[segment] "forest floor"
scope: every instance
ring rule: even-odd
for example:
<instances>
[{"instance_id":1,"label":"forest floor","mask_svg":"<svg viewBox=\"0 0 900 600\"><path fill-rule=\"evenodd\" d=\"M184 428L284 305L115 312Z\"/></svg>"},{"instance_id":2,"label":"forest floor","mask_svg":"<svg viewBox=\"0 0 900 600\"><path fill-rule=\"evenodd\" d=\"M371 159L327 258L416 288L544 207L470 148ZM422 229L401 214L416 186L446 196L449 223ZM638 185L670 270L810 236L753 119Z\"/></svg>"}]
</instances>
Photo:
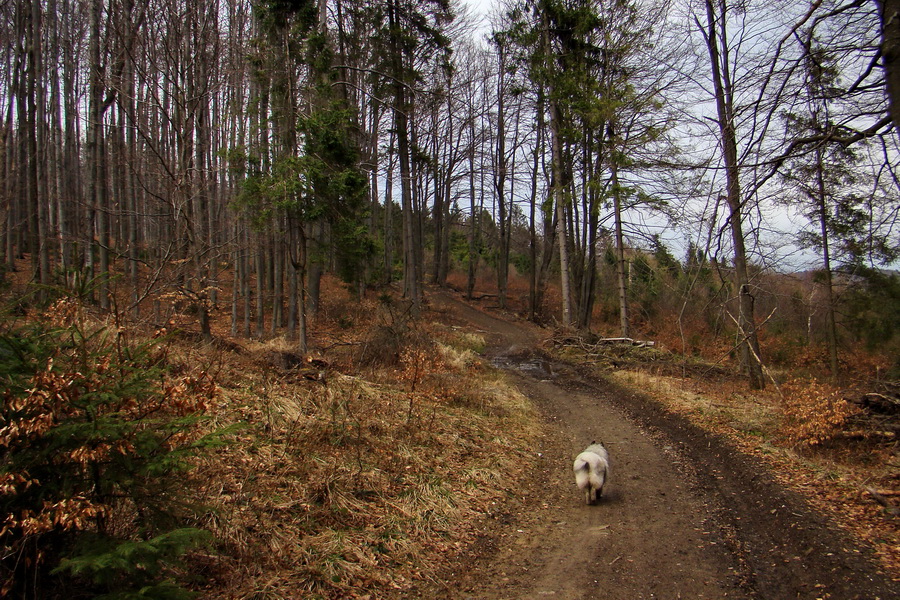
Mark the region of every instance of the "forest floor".
<instances>
[{"instance_id":1,"label":"forest floor","mask_svg":"<svg viewBox=\"0 0 900 600\"><path fill-rule=\"evenodd\" d=\"M898 581L883 571L872 549L797 491L779 481L761 458L740 451L723 437L670 410L649 395L621 388L583 367L553 359L540 346L540 331L532 326L476 309L448 293L437 293L430 300L443 321L474 328L488 340L487 358L510 374L518 389L540 408L545 428L539 444L532 449L538 465L518 495L496 512L474 542L432 587L417 587L409 597L498 600L502 599L789 598L875 599L900 597ZM572 458L593 440L604 441L611 455L611 476L598 505L586 506L571 473Z\"/></svg>"},{"instance_id":2,"label":"forest floor","mask_svg":"<svg viewBox=\"0 0 900 600\"><path fill-rule=\"evenodd\" d=\"M439 599L454 600L713 598L872 600L900 597L900 481L896 446L848 447L847 462L813 463L814 455L779 446L772 437L779 402L747 391L723 366L683 365L663 350L642 365L638 354L585 358L561 348L552 332L488 306L464 302L460 293L430 289L423 318L408 321L400 303L342 298L339 285L330 291L316 339L324 368L304 361L285 339L258 341L230 338L225 308L213 322L217 344L202 344L190 331L196 317L187 313L169 321L174 331L167 361L178 374L203 369L215 374L222 395L208 425L215 429L241 424L230 443L199 461L189 487L197 505L215 507L199 522L219 539L214 553L198 552L187 565L205 582L196 588L203 598L357 598L361 600ZM611 457L611 475L600 503L589 507L574 483L571 460L593 440L605 442ZM892 506L876 505L867 489L885 491Z\"/></svg>"}]
</instances>

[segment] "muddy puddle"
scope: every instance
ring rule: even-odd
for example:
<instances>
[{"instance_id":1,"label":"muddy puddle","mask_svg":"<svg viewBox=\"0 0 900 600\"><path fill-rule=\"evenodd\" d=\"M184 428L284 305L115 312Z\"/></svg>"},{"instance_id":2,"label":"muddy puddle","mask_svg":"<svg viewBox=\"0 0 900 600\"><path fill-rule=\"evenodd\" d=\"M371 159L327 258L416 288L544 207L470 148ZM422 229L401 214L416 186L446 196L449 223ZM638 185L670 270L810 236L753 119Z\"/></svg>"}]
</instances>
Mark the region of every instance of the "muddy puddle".
<instances>
[{"instance_id":1,"label":"muddy puddle","mask_svg":"<svg viewBox=\"0 0 900 600\"><path fill-rule=\"evenodd\" d=\"M550 379L554 377L554 371L552 367L551 362L542 356L537 356L532 353L513 352L511 353L502 353L492 358L491 363L496 367L501 369L518 371L539 379Z\"/></svg>"}]
</instances>

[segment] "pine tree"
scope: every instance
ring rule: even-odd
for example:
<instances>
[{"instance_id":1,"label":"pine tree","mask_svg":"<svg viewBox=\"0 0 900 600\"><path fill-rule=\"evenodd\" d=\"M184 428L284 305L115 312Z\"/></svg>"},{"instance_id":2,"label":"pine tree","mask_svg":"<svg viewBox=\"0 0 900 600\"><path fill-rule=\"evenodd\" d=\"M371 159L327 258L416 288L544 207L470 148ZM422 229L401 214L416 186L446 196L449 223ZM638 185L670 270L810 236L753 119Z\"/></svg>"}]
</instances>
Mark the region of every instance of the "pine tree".
<instances>
[{"instance_id":1,"label":"pine tree","mask_svg":"<svg viewBox=\"0 0 900 600\"><path fill-rule=\"evenodd\" d=\"M785 113L784 120L790 138L820 136L826 138L806 152L789 158L781 172L782 179L793 189L792 203L811 224L812 229L799 232L800 246L817 250L821 257L821 281L825 294L825 330L832 378L839 378L838 336L836 317L837 296L834 287L834 274L839 265L855 265L865 259L871 248L886 248L885 243L867 239L872 235L871 216L865 209L866 191L871 189L871 184L864 185L861 179L863 171L857 151L843 144L827 141L828 134L842 129L831 117L831 105L841 92L837 84L839 77L839 64L832 54L815 39L813 29L804 33L804 72L805 110ZM891 252L875 251L880 257L889 259Z\"/></svg>"}]
</instances>

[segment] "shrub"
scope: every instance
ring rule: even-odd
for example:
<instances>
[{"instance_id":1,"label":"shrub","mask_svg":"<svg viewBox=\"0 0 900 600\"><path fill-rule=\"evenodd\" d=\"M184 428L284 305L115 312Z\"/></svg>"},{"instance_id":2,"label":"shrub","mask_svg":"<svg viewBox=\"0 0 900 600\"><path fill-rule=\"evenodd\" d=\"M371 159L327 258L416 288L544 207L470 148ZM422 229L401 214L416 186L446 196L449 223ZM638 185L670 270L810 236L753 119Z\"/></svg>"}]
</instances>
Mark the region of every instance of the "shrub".
<instances>
[{"instance_id":1,"label":"shrub","mask_svg":"<svg viewBox=\"0 0 900 600\"><path fill-rule=\"evenodd\" d=\"M792 443L813 446L820 445L831 440L842 431L844 426L850 418L859 412L860 408L843 398L840 388L813 380L809 381L794 380L785 384L782 389L784 395L782 431Z\"/></svg>"},{"instance_id":2,"label":"shrub","mask_svg":"<svg viewBox=\"0 0 900 600\"><path fill-rule=\"evenodd\" d=\"M72 589L109 598L137 597L182 598L186 592L175 583L174 560L210 534L184 526L192 511L184 501L184 473L190 469L189 458L221 437L200 435L196 424L217 390L212 378L204 373L173 379L165 377L164 348L157 339L143 345L130 342L120 328L88 327L77 303L62 299L41 317L25 323L0 318L0 385L4 390L0 412L0 514L5 515L0 523L0 595L11 594L19 598L71 595Z\"/></svg>"}]
</instances>

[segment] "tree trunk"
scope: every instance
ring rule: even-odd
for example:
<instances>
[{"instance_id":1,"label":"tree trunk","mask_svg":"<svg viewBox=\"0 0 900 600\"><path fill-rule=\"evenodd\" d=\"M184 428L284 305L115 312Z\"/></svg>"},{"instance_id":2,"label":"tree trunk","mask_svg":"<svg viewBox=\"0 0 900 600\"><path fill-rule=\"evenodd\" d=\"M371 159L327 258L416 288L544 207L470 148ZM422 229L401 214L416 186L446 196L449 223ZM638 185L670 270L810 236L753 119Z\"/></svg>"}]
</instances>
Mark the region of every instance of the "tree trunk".
<instances>
[{"instance_id":1,"label":"tree trunk","mask_svg":"<svg viewBox=\"0 0 900 600\"><path fill-rule=\"evenodd\" d=\"M39 280L43 288L39 296L45 300L47 296L46 288L50 285L50 246L53 238L50 228L50 210L51 198L49 192L47 166L47 141L45 88L43 74L43 12L40 0L33 0L31 26L32 36L31 51L33 72L30 79L34 87L31 99L34 104L33 113L33 128L29 133L34 136L33 174L36 179L35 191L36 205L38 213L39 259Z\"/></svg>"},{"instance_id":2,"label":"tree trunk","mask_svg":"<svg viewBox=\"0 0 900 600\"><path fill-rule=\"evenodd\" d=\"M616 249L617 276L621 337L630 337L629 316L627 296L626 262L624 248L624 239L621 212L621 197L619 186L617 161L613 158L610 163L612 192L613 192L615 237Z\"/></svg>"},{"instance_id":3,"label":"tree trunk","mask_svg":"<svg viewBox=\"0 0 900 600\"><path fill-rule=\"evenodd\" d=\"M564 159L559 130L560 124L560 111L555 102L551 101L550 106L550 124L553 183L552 188L556 209L559 245L562 303L562 326L567 327L572 324L571 306L570 271L565 205L565 184L563 174L563 165Z\"/></svg>"},{"instance_id":4,"label":"tree trunk","mask_svg":"<svg viewBox=\"0 0 900 600\"><path fill-rule=\"evenodd\" d=\"M12 99L10 98L6 121L2 125L2 137L0 151L2 155L2 180L2 192L3 196L0 200L0 239L0 253L3 257L0 261L0 282L4 282L6 278L6 272L12 270L14 265L12 243L12 205L14 189L13 183L14 177L13 159L15 154L14 150L12 122L11 115Z\"/></svg>"},{"instance_id":5,"label":"tree trunk","mask_svg":"<svg viewBox=\"0 0 900 600\"><path fill-rule=\"evenodd\" d=\"M282 241L284 230L279 218L278 229L275 239L273 239L273 262L272 266L274 275L273 288L272 319L270 325L270 333L274 337L283 325L284 291L284 245Z\"/></svg>"},{"instance_id":6,"label":"tree trunk","mask_svg":"<svg viewBox=\"0 0 900 600\"><path fill-rule=\"evenodd\" d=\"M207 123L209 112L209 74L205 53L213 42L202 35L209 32L206 21L205 7L202 3L192 12L193 28L190 53L196 60L186 62L191 70L192 81L190 86L192 110L192 130L185 132L195 140L191 160L194 173L192 193L193 240L192 259L195 263L195 272L198 298L197 305L199 325L202 339L208 341L212 339L210 318L211 300L210 264L213 260L211 247L209 243L210 233L213 224L208 218L209 191L211 182L206 160L206 149L210 141L210 128Z\"/></svg>"},{"instance_id":7,"label":"tree trunk","mask_svg":"<svg viewBox=\"0 0 900 600\"><path fill-rule=\"evenodd\" d=\"M26 199L28 214L29 247L31 254L31 270L35 279L43 284L43 276L41 272L45 244L46 224L45 212L43 208L44 201L40 189L41 182L40 173L40 156L38 144L38 128L42 126L38 119L37 110L37 91L40 86L38 68L40 39L39 38L40 7L33 2L25 8L25 27L26 75L24 105L24 120L25 154L24 158ZM42 299L46 298L46 291L42 288L38 296Z\"/></svg>"},{"instance_id":8,"label":"tree trunk","mask_svg":"<svg viewBox=\"0 0 900 600\"><path fill-rule=\"evenodd\" d=\"M494 186L498 208L498 233L499 231L497 270L498 302L501 309L505 309L507 292L508 274L507 213L508 209L505 192L505 185L508 173L508 158L506 152L506 105L507 101L506 86L506 70L505 49L501 41L498 46L497 95L497 120L495 160L493 172L494 180Z\"/></svg>"},{"instance_id":9,"label":"tree trunk","mask_svg":"<svg viewBox=\"0 0 900 600\"><path fill-rule=\"evenodd\" d=\"M85 204L82 171L80 162L81 152L81 122L76 89L77 74L79 66L76 62L76 53L74 48L66 47L62 75L65 124L63 158L63 197L69 206L63 209L59 220L67 222L66 230L60 232L63 242L64 261L73 270L81 267L81 261L77 254L77 242L82 234L80 226L81 208ZM72 18L64 18L60 21L66 28L67 35L71 38L73 29ZM67 17L71 16L71 4L67 1L63 4ZM74 272L67 275L69 285L74 285Z\"/></svg>"},{"instance_id":10,"label":"tree trunk","mask_svg":"<svg viewBox=\"0 0 900 600\"><path fill-rule=\"evenodd\" d=\"M103 0L92 0L90 5L89 32L89 55L90 67L88 132L87 133L88 191L86 200L85 225L83 229L85 237L84 251L85 255L85 277L91 281L95 275L94 254L96 250L97 230L97 212L101 203L100 198L105 188L105 181L101 167L102 143L102 111L103 75L100 52L100 32Z\"/></svg>"},{"instance_id":11,"label":"tree trunk","mask_svg":"<svg viewBox=\"0 0 900 600\"><path fill-rule=\"evenodd\" d=\"M368 149L366 163L370 168L369 179L370 183L369 190L370 204L367 217L368 225L367 229L371 239L377 239L377 223L375 217L379 204L379 171L378 167L381 157L378 144L381 113L376 102L373 101L369 109L370 123L366 144ZM363 279L363 291L365 291L365 285L373 281L374 277L372 273L375 269L377 258L373 252L365 263L366 272Z\"/></svg>"},{"instance_id":12,"label":"tree trunk","mask_svg":"<svg viewBox=\"0 0 900 600\"><path fill-rule=\"evenodd\" d=\"M443 143L446 143L447 135L438 135L439 129L438 109L440 105L436 101L432 109L430 128L434 131L431 140L431 153L434 164L432 168L434 175L434 182L432 214L433 230L433 240L431 274L432 284L441 285L441 266L443 262L443 236L446 226L444 205L445 197L444 188L449 186L449 173L446 158L446 154L441 152ZM439 141L439 137L444 138L443 142Z\"/></svg>"},{"instance_id":13,"label":"tree trunk","mask_svg":"<svg viewBox=\"0 0 900 600\"><path fill-rule=\"evenodd\" d=\"M404 57L401 52L398 27L399 23L396 0L388 0L388 20L391 34L389 40L393 73L394 117L397 139L397 149L400 169L403 229L404 279L404 296L409 299L417 310L421 307L421 292L419 279L421 271L418 261L420 249L416 247L416 230L419 225L416 219L412 185L412 171L410 163L410 143L409 116L411 112L411 104L407 100L406 82L402 79Z\"/></svg>"},{"instance_id":14,"label":"tree trunk","mask_svg":"<svg viewBox=\"0 0 900 600\"><path fill-rule=\"evenodd\" d=\"M539 295L538 290L539 272L536 227L538 185L539 177L540 159L543 153L543 139L544 129L543 114L544 106L542 87L538 92L538 98L536 106L537 119L536 128L536 137L532 161L531 188L529 207L529 249L530 263L529 286L529 320L535 321L540 308L538 302Z\"/></svg>"},{"instance_id":15,"label":"tree trunk","mask_svg":"<svg viewBox=\"0 0 900 600\"><path fill-rule=\"evenodd\" d=\"M451 228L455 223L451 223L451 188L449 180L443 190L444 195L443 204L443 226L440 238L434 242L441 245L442 250L440 256L440 263L438 269L437 284L445 287L450 270L450 236Z\"/></svg>"},{"instance_id":16,"label":"tree trunk","mask_svg":"<svg viewBox=\"0 0 900 600\"><path fill-rule=\"evenodd\" d=\"M889 100L889 112L894 125L895 132L900 136L900 0L878 0L881 20L881 48L882 62L885 73L886 90Z\"/></svg>"},{"instance_id":17,"label":"tree trunk","mask_svg":"<svg viewBox=\"0 0 900 600\"><path fill-rule=\"evenodd\" d=\"M394 245L393 209L394 205L393 198L394 163L394 131L392 128L389 138L389 142L387 150L388 157L385 180L383 227L384 247L383 265L384 275L384 283L389 284L393 281Z\"/></svg>"},{"instance_id":18,"label":"tree trunk","mask_svg":"<svg viewBox=\"0 0 900 600\"><path fill-rule=\"evenodd\" d=\"M470 213L468 233L467 274L466 297L468 301L472 299L476 281L477 267L479 258L477 245L479 222L480 217L476 200L476 170L475 165L476 141L475 114L471 114L470 124L469 173L469 197Z\"/></svg>"},{"instance_id":19,"label":"tree trunk","mask_svg":"<svg viewBox=\"0 0 900 600\"><path fill-rule=\"evenodd\" d=\"M710 57L717 111L717 121L721 136L727 184L726 200L730 213L730 222L734 254L735 286L738 294L739 312L737 320L741 340L739 345L742 366L747 370L751 389L762 389L765 384L763 377L754 313L754 298L751 294L743 232L743 210L740 186L736 136L733 112L729 73L723 69L716 39L719 34L716 27L716 18L712 0L706 0L708 35L706 40ZM720 22L721 36L725 35L724 15Z\"/></svg>"},{"instance_id":20,"label":"tree trunk","mask_svg":"<svg viewBox=\"0 0 900 600\"><path fill-rule=\"evenodd\" d=\"M823 152L821 147L816 147L816 169L817 199L822 241L822 250L826 311L826 334L832 379L836 381L839 377L839 366L837 344L837 335L835 313L835 302L832 277L831 259L829 243L828 212L827 197L824 177Z\"/></svg>"},{"instance_id":21,"label":"tree trunk","mask_svg":"<svg viewBox=\"0 0 900 600\"><path fill-rule=\"evenodd\" d=\"M588 133L584 151L584 179L582 189L582 205L583 221L580 254L581 258L578 276L580 291L578 302L577 326L581 331L590 331L594 303L597 274L597 234L599 226L599 193L596 185L592 185L599 171L600 151L595 161L592 156L593 135Z\"/></svg>"},{"instance_id":22,"label":"tree trunk","mask_svg":"<svg viewBox=\"0 0 900 600\"><path fill-rule=\"evenodd\" d=\"M319 219L309 225L311 235L303 237L306 249L304 253L305 257L304 274L306 281L306 287L305 294L308 314L314 317L319 313L321 290L321 281L325 271L327 249L326 245L327 235L327 224L324 219Z\"/></svg>"},{"instance_id":23,"label":"tree trunk","mask_svg":"<svg viewBox=\"0 0 900 600\"><path fill-rule=\"evenodd\" d=\"M241 295L243 299L243 336L249 339L251 335L252 295L250 284L250 275L252 270L250 264L251 236L245 223L241 225L241 260L242 264L241 273Z\"/></svg>"},{"instance_id":24,"label":"tree trunk","mask_svg":"<svg viewBox=\"0 0 900 600\"><path fill-rule=\"evenodd\" d=\"M416 246L416 230L418 226L415 216L415 211L412 187L407 119L402 110L397 116L398 144L402 199L401 208L403 223L404 284L404 295L418 308L421 303L420 289L418 277L418 256L419 250Z\"/></svg>"},{"instance_id":25,"label":"tree trunk","mask_svg":"<svg viewBox=\"0 0 900 600\"><path fill-rule=\"evenodd\" d=\"M289 233L288 237L289 241L288 255L291 269L291 290L297 297L292 300L292 305L296 307L297 352L304 356L308 353L306 268L308 261L307 251L307 241L302 223L297 222L293 219L289 219L288 224Z\"/></svg>"},{"instance_id":26,"label":"tree trunk","mask_svg":"<svg viewBox=\"0 0 900 600\"><path fill-rule=\"evenodd\" d=\"M255 334L257 339L263 339L265 332L265 259L266 248L262 234L258 234L255 257L256 277L256 305Z\"/></svg>"},{"instance_id":27,"label":"tree trunk","mask_svg":"<svg viewBox=\"0 0 900 600\"><path fill-rule=\"evenodd\" d=\"M556 218L559 235L559 248L561 279L562 311L562 326L567 327L572 324L571 292L570 283L571 279L568 246L566 219L566 190L567 180L564 176L565 168L565 160L561 135L563 125L560 107L554 98L554 92L552 88L548 88L547 93L549 100L550 120L549 124L551 144L552 195L555 203ZM546 52L550 47L549 32L550 25L548 16L543 13L542 18L541 44Z\"/></svg>"},{"instance_id":28,"label":"tree trunk","mask_svg":"<svg viewBox=\"0 0 900 600\"><path fill-rule=\"evenodd\" d=\"M140 243L139 226L139 216L140 209L138 199L139 185L136 173L141 172L137 149L138 145L134 127L127 127L125 137L125 163L124 172L128 233L127 246L128 272L132 293L133 314L137 317L140 313L139 298L140 281L139 276ZM135 98L136 93L134 72L130 68L125 72L124 81L126 88L124 96L121 100L125 105L126 116L133 119L136 113Z\"/></svg>"},{"instance_id":29,"label":"tree trunk","mask_svg":"<svg viewBox=\"0 0 900 600\"><path fill-rule=\"evenodd\" d=\"M238 333L239 309L239 302L241 286L241 282L244 277L242 270L243 265L240 257L241 251L240 246L234 246L231 257L233 268L233 274L231 302L231 327L230 331L232 337L237 337Z\"/></svg>"}]
</instances>

